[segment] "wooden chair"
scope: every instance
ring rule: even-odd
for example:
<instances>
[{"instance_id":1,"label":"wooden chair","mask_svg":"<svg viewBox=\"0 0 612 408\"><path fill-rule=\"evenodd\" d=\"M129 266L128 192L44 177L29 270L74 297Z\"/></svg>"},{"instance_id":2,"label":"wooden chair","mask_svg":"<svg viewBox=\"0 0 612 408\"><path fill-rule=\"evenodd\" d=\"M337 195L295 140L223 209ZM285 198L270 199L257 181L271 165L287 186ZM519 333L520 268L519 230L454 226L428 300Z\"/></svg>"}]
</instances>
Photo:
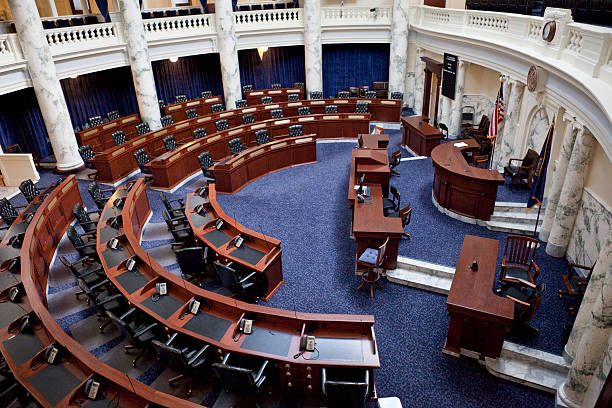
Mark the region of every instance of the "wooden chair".
<instances>
[{"instance_id":1,"label":"wooden chair","mask_svg":"<svg viewBox=\"0 0 612 408\"><path fill-rule=\"evenodd\" d=\"M390 172L395 175L400 176L400 173L396 170L395 169L401 162L401 150L396 150L398 151L393 152L390 158L389 159L389 164Z\"/></svg>"},{"instance_id":2,"label":"wooden chair","mask_svg":"<svg viewBox=\"0 0 612 408\"><path fill-rule=\"evenodd\" d=\"M573 297L574 301L574 305L570 306L570 313L575 314L579 307L594 268L595 264L590 267L570 262L568 265L568 273L561 276L565 288L558 291L559 296L561 299L564 295ZM577 269L582 269L589 272L584 276L578 273Z\"/></svg>"},{"instance_id":3,"label":"wooden chair","mask_svg":"<svg viewBox=\"0 0 612 408\"><path fill-rule=\"evenodd\" d=\"M401 217L402 223L403 228L411 222L412 209L409 203L408 205L401 209L400 208L399 215L400 219ZM409 233L403 232L402 236L407 238L408 239L412 238L411 237Z\"/></svg>"},{"instance_id":4,"label":"wooden chair","mask_svg":"<svg viewBox=\"0 0 612 408\"><path fill-rule=\"evenodd\" d=\"M476 139L486 137L487 135L490 122L488 117L485 115L483 115L479 124L478 127L466 128L463 136L464 138L471 137Z\"/></svg>"},{"instance_id":5,"label":"wooden chair","mask_svg":"<svg viewBox=\"0 0 612 408\"><path fill-rule=\"evenodd\" d=\"M504 177L510 177L510 190L514 184L521 185L525 185L529 188L531 188L531 177L537 163L540 154L530 148L523 159L515 158L509 159L508 165L504 169ZM516 161L520 162L520 166L513 165L511 164Z\"/></svg>"},{"instance_id":6,"label":"wooden chair","mask_svg":"<svg viewBox=\"0 0 612 408\"><path fill-rule=\"evenodd\" d=\"M380 269L383 269L383 265L386 259L386 248L390 239L387 237L383 244L378 249L372 248L367 248L359 257L356 262L356 270L365 269L362 273L362 283L356 288L359 290L365 286L368 285L370 289L370 297L373 297L374 284L375 285L382 289L382 286L379 281L381 276Z\"/></svg>"},{"instance_id":7,"label":"wooden chair","mask_svg":"<svg viewBox=\"0 0 612 408\"><path fill-rule=\"evenodd\" d=\"M523 280L520 281L521 287L509 287L496 292L501 296L511 299L515 302L514 319L513 327L525 326L537 334L540 330L529 324L529 323L535 316L537 310L546 291L546 287L544 283L536 285Z\"/></svg>"},{"instance_id":8,"label":"wooden chair","mask_svg":"<svg viewBox=\"0 0 612 408\"><path fill-rule=\"evenodd\" d=\"M395 213L399 212L400 208L401 196L399 192L395 186L390 186L391 198L383 198L383 211L385 216L387 216L391 213Z\"/></svg>"},{"instance_id":9,"label":"wooden chair","mask_svg":"<svg viewBox=\"0 0 612 408\"><path fill-rule=\"evenodd\" d=\"M534 261L535 253L538 246L538 239L516 235L508 235L506 242L504 257L502 261L500 283L514 285L519 285L521 281L525 281L534 284L541 271Z\"/></svg>"}]
</instances>

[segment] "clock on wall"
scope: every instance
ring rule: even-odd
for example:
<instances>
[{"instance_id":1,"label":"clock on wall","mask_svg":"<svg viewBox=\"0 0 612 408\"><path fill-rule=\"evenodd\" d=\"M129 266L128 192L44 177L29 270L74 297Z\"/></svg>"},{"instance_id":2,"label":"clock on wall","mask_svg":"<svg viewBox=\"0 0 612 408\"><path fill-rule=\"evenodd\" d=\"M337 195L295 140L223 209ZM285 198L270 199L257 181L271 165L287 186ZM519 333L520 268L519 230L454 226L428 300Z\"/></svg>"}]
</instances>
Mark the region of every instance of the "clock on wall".
<instances>
[{"instance_id":1,"label":"clock on wall","mask_svg":"<svg viewBox=\"0 0 612 408\"><path fill-rule=\"evenodd\" d=\"M553 19L553 21L549 21L543 26L542 33L542 39L547 42L551 42L554 38L556 30L556 23Z\"/></svg>"},{"instance_id":2,"label":"clock on wall","mask_svg":"<svg viewBox=\"0 0 612 408\"><path fill-rule=\"evenodd\" d=\"M538 84L538 70L537 66L533 65L532 65L529 70L527 77L527 84L528 90L533 93L536 89Z\"/></svg>"}]
</instances>

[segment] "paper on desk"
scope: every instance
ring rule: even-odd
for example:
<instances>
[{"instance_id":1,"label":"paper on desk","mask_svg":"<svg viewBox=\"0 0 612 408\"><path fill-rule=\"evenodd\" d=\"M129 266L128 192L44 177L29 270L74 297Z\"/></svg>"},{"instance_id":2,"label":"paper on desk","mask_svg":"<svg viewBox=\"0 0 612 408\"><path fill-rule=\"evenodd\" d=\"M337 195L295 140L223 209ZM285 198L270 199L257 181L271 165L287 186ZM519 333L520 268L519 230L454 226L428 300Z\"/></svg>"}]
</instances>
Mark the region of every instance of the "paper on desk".
<instances>
[{"instance_id":1,"label":"paper on desk","mask_svg":"<svg viewBox=\"0 0 612 408\"><path fill-rule=\"evenodd\" d=\"M454 146L457 147L464 147L468 146L468 144L464 142L457 142L459 143L454 143Z\"/></svg>"}]
</instances>

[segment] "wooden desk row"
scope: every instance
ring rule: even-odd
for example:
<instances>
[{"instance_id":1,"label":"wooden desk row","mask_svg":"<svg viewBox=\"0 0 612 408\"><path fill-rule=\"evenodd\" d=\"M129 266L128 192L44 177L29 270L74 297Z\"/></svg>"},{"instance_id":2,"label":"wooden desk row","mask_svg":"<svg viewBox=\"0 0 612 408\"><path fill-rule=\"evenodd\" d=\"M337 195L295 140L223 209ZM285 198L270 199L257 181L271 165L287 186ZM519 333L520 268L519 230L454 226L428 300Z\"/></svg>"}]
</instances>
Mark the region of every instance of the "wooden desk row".
<instances>
[{"instance_id":1,"label":"wooden desk row","mask_svg":"<svg viewBox=\"0 0 612 408\"><path fill-rule=\"evenodd\" d=\"M215 165L211 169L215 182L216 191L222 193L235 193L248 183L271 172L296 165L316 162L316 134L310 134L303 136L283 139L247 149L231 158Z\"/></svg>"},{"instance_id":2,"label":"wooden desk row","mask_svg":"<svg viewBox=\"0 0 612 408\"><path fill-rule=\"evenodd\" d=\"M269 359L277 372L278 384L285 393L319 396L321 392L321 367L358 367L373 370L380 366L374 331L374 316L310 314L266 307L245 303L201 289L163 268L140 247L139 238L150 210L147 195L141 178L128 190L122 186L107 203L98 227L98 252L107 275L130 302L134 306L154 319L169 330L212 345L216 361L220 361L226 352ZM255 266L267 276L269 289L280 272L281 249L279 241L249 230L229 219L216 204L214 188L211 184L207 197L192 194L187 198L186 212L198 237L207 244L214 244L208 234L217 217L227 221L221 231L230 236L240 232L251 238L244 243L250 248L261 252L271 247ZM310 333L316 337L318 354L306 352L301 359L293 357L299 352L300 335ZM236 249L222 245L211 245L220 260L231 260L244 263L241 257L235 255ZM239 336L238 325L242 318L254 319L253 334ZM155 283L169 283L169 292L155 303L150 298L155 292ZM110 232L106 220L121 214L122 227ZM200 311L195 315L185 312L191 299L201 301ZM113 251L105 243L114 237L119 237L121 249ZM134 271L126 271L125 262L130 256L137 260ZM113 206L114 198L125 197L122 210ZM206 208L206 217L194 213L194 208L201 204Z\"/></svg>"},{"instance_id":3,"label":"wooden desk row","mask_svg":"<svg viewBox=\"0 0 612 408\"><path fill-rule=\"evenodd\" d=\"M140 119L138 114L134 114L104 123L94 127L77 132L76 136L79 146L88 145L92 146L92 150L96 152L113 147L114 145L111 135L116 131L123 130L127 139L131 139L137 135L136 125L140 123Z\"/></svg>"},{"instance_id":4,"label":"wooden desk row","mask_svg":"<svg viewBox=\"0 0 612 408\"><path fill-rule=\"evenodd\" d=\"M498 171L474 167L469 165L463 156L463 152L479 150L480 146L473 138L445 143L433 149L431 156L434 169L433 196L440 206L461 215L482 220L489 220L494 210L498 185L504 185L504 178Z\"/></svg>"},{"instance_id":5,"label":"wooden desk row","mask_svg":"<svg viewBox=\"0 0 612 408\"><path fill-rule=\"evenodd\" d=\"M290 94L298 94L300 100L304 99L304 88L279 88L277 89L268 89L248 91L245 96L248 105L257 105L261 103L261 98L267 96L271 96L274 103L275 102L282 102L287 101Z\"/></svg>"},{"instance_id":6,"label":"wooden desk row","mask_svg":"<svg viewBox=\"0 0 612 408\"><path fill-rule=\"evenodd\" d=\"M256 144L255 133L260 130L267 129L271 138L287 137L289 133L289 127L298 124L302 125L305 134L316 134L316 138L331 138L354 137L360 133L366 132L369 127L369 114L331 114L329 115L316 115L300 116L277 119L271 119L253 124L245 125L215 133L201 139L195 140L184 144L174 151L163 153L149 163L148 166L154 178L153 187L157 188L170 189L177 185L183 180L196 172L201 171L197 158L202 152L209 151L214 160L222 160L230 155L228 142L235 138L241 138L243 145L248 147ZM131 162L135 163L133 157Z\"/></svg>"},{"instance_id":7,"label":"wooden desk row","mask_svg":"<svg viewBox=\"0 0 612 408\"><path fill-rule=\"evenodd\" d=\"M16 379L44 407L73 407L94 404L85 397L85 383L92 378L101 383L101 400L96 403L110 404L112 400L121 402L121 407L141 407L151 404L169 407L194 407L198 405L160 392L128 377L123 373L101 362L63 330L47 309L46 291L49 268L60 240L64 232L73 219L72 208L78 202L82 203L76 179L72 174L51 192L37 208L27 228L20 253L20 277L25 295L18 298L16 303L9 301L0 303L0 349ZM53 365L47 364L44 355L48 345L55 345L60 350ZM20 330L25 315L29 315L29 329ZM3 271L0 276L11 272Z\"/></svg>"},{"instance_id":8,"label":"wooden desk row","mask_svg":"<svg viewBox=\"0 0 612 408\"><path fill-rule=\"evenodd\" d=\"M212 113L211 106L217 104L222 103L222 97L219 95L208 98L199 98L185 102L176 103L164 106L162 110L164 115L171 115L175 123L186 119L186 111L189 109L196 109L198 116L206 115Z\"/></svg>"}]
</instances>

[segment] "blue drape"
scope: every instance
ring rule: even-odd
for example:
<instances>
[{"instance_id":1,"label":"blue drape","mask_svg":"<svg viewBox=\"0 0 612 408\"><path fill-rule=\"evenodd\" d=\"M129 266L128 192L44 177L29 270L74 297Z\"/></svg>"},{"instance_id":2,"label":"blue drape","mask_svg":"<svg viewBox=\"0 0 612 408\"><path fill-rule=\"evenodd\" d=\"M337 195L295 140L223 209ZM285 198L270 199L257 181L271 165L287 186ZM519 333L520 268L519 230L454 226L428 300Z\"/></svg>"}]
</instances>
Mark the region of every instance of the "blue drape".
<instances>
[{"instance_id":1,"label":"blue drape","mask_svg":"<svg viewBox=\"0 0 612 408\"><path fill-rule=\"evenodd\" d=\"M389 59L389 44L343 44L339 45L323 45L322 67L323 71L323 91L325 97L335 96L338 90L343 90L350 86L358 86L367 85L372 87L372 82L377 81L388 81Z\"/></svg>"},{"instance_id":2,"label":"blue drape","mask_svg":"<svg viewBox=\"0 0 612 408\"><path fill-rule=\"evenodd\" d=\"M304 46L291 46L289 47L271 47L263 55L263 59L260 59L257 49L240 50L238 53L240 69L241 85L251 84L257 89L269 89L272 83L281 83L283 87L292 87L295 82L304 82L305 74Z\"/></svg>"},{"instance_id":3,"label":"blue drape","mask_svg":"<svg viewBox=\"0 0 612 408\"><path fill-rule=\"evenodd\" d=\"M96 3L99 9L101 14L105 17L106 21L109 21L108 6L108 0L96 0Z\"/></svg>"},{"instance_id":4,"label":"blue drape","mask_svg":"<svg viewBox=\"0 0 612 408\"><path fill-rule=\"evenodd\" d=\"M221 76L220 60L218 54L206 54L197 56L181 57L175 63L165 60L152 62L153 71L157 88L158 98L166 101L166 103L174 103L176 95L185 94L190 98L200 97L201 92L207 90L212 91L213 95L223 95L223 88Z\"/></svg>"},{"instance_id":5,"label":"blue drape","mask_svg":"<svg viewBox=\"0 0 612 408\"><path fill-rule=\"evenodd\" d=\"M33 88L28 88L6 94L0 96L0 129L0 140L4 152L8 146L14 144L19 144L22 150L27 153L35 153L38 158L44 158L52 154L52 150L48 138L47 132Z\"/></svg>"},{"instance_id":6,"label":"blue drape","mask_svg":"<svg viewBox=\"0 0 612 408\"><path fill-rule=\"evenodd\" d=\"M105 116L110 111L118 109L122 117L138 112L138 106L130 67L121 67L79 76L75 78L67 78L60 81L65 97L73 127L80 126L87 121L89 117L98 115Z\"/></svg>"},{"instance_id":7,"label":"blue drape","mask_svg":"<svg viewBox=\"0 0 612 408\"><path fill-rule=\"evenodd\" d=\"M208 13L207 0L200 0L201 5L202 7L203 13Z\"/></svg>"},{"instance_id":8,"label":"blue drape","mask_svg":"<svg viewBox=\"0 0 612 408\"><path fill-rule=\"evenodd\" d=\"M237 0L232 0L232 5L233 11L236 11L237 9Z\"/></svg>"},{"instance_id":9,"label":"blue drape","mask_svg":"<svg viewBox=\"0 0 612 408\"><path fill-rule=\"evenodd\" d=\"M295 8L299 8L299 0L293 0L294 6Z\"/></svg>"}]
</instances>

